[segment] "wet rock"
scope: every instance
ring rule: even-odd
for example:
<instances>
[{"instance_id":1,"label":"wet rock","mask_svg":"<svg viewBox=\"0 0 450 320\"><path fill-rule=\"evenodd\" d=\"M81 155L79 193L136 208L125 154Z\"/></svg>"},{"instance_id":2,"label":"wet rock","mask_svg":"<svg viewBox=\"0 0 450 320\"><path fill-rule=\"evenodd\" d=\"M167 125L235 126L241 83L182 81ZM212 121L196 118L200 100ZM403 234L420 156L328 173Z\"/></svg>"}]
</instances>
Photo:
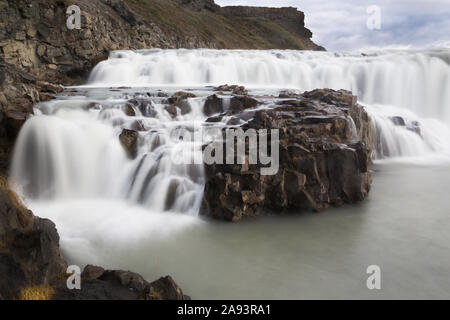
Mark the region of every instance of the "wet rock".
<instances>
[{"instance_id":1,"label":"wet rock","mask_svg":"<svg viewBox=\"0 0 450 320\"><path fill-rule=\"evenodd\" d=\"M206 181L202 214L219 219L237 222L243 219L267 213L296 213L304 211L319 211L332 206L338 206L362 201L368 195L371 184L371 173L369 169L372 141L372 127L367 113L357 102L350 92L325 89L305 93L298 99L298 103L278 104L255 111L252 118L240 126L243 130L254 129L259 137L258 129L277 129L279 133L279 167L270 175L262 175L261 168L268 167L260 163L254 164L249 163L249 150L247 145L244 164L218 164L206 165ZM352 126L350 118L354 121L357 137L352 136ZM242 113L237 113L234 117L239 118Z\"/></svg>"},{"instance_id":2,"label":"wet rock","mask_svg":"<svg viewBox=\"0 0 450 320\"><path fill-rule=\"evenodd\" d=\"M38 82L37 86L40 91L56 94L60 93L64 91L64 87L62 85L50 83L48 82Z\"/></svg>"},{"instance_id":3,"label":"wet rock","mask_svg":"<svg viewBox=\"0 0 450 320\"><path fill-rule=\"evenodd\" d=\"M285 99L288 98L296 98L300 95L299 94L293 91L287 90L283 90L285 91L281 91L279 95L279 98Z\"/></svg>"},{"instance_id":4,"label":"wet rock","mask_svg":"<svg viewBox=\"0 0 450 320\"><path fill-rule=\"evenodd\" d=\"M402 118L404 117L397 116L389 118L391 119L391 121L395 124L393 125L400 126L406 126L406 123L404 119Z\"/></svg>"},{"instance_id":5,"label":"wet rock","mask_svg":"<svg viewBox=\"0 0 450 320\"><path fill-rule=\"evenodd\" d=\"M247 96L235 96L231 99L230 104L230 109L233 113L237 113L246 109L252 108L256 107L259 103L257 100L251 97Z\"/></svg>"},{"instance_id":6,"label":"wet rock","mask_svg":"<svg viewBox=\"0 0 450 320\"><path fill-rule=\"evenodd\" d=\"M164 92L161 92L161 91L157 93L157 97L168 97L168 94Z\"/></svg>"},{"instance_id":7,"label":"wet rock","mask_svg":"<svg viewBox=\"0 0 450 320\"><path fill-rule=\"evenodd\" d=\"M177 107L173 105L169 105L164 107L165 111L169 113L169 114L172 118L176 118L178 114Z\"/></svg>"},{"instance_id":8,"label":"wet rock","mask_svg":"<svg viewBox=\"0 0 450 320\"><path fill-rule=\"evenodd\" d=\"M151 101L142 101L139 106L139 109L141 113L144 117L149 117L153 118L157 116L157 111L156 111L154 106Z\"/></svg>"},{"instance_id":9,"label":"wet rock","mask_svg":"<svg viewBox=\"0 0 450 320\"><path fill-rule=\"evenodd\" d=\"M194 94L193 93L180 91L173 94L169 99L169 103L172 104L177 104L181 102L183 100L185 100L189 98L193 98L197 96Z\"/></svg>"},{"instance_id":10,"label":"wet rock","mask_svg":"<svg viewBox=\"0 0 450 320\"><path fill-rule=\"evenodd\" d=\"M221 92L230 92L234 95L247 95L248 93L244 86L232 85L225 84L218 87L214 88L214 91Z\"/></svg>"},{"instance_id":11,"label":"wet rock","mask_svg":"<svg viewBox=\"0 0 450 320\"><path fill-rule=\"evenodd\" d=\"M80 290L68 290L65 281L60 281L56 280L50 283L54 293L51 299L56 300L151 300L186 300L189 296L184 296L181 290L169 276L156 281L150 284L140 275L129 271L117 270L105 270L100 267L87 266L83 272L82 281Z\"/></svg>"},{"instance_id":12,"label":"wet rock","mask_svg":"<svg viewBox=\"0 0 450 320\"><path fill-rule=\"evenodd\" d=\"M124 111L125 115L129 116L130 117L134 117L136 116L136 112L133 106L134 105L128 104L126 104L124 108Z\"/></svg>"},{"instance_id":13,"label":"wet rock","mask_svg":"<svg viewBox=\"0 0 450 320\"><path fill-rule=\"evenodd\" d=\"M422 131L420 125L420 123L416 121L411 121L411 122L407 124L406 128L411 131L415 133L420 136L422 136Z\"/></svg>"},{"instance_id":14,"label":"wet rock","mask_svg":"<svg viewBox=\"0 0 450 320\"><path fill-rule=\"evenodd\" d=\"M101 267L91 265L87 265L84 269L81 275L82 279L86 281L90 281L95 280L99 278L105 273L105 269Z\"/></svg>"},{"instance_id":15,"label":"wet rock","mask_svg":"<svg viewBox=\"0 0 450 320\"><path fill-rule=\"evenodd\" d=\"M224 110L223 103L223 99L220 98L215 94L208 97L207 98L205 102L203 111L206 116L210 116L215 114L222 113Z\"/></svg>"},{"instance_id":16,"label":"wet rock","mask_svg":"<svg viewBox=\"0 0 450 320\"><path fill-rule=\"evenodd\" d=\"M183 100L177 104L177 106L180 110L181 111L181 115L184 115L190 113L192 110L191 106L187 100Z\"/></svg>"},{"instance_id":17,"label":"wet rock","mask_svg":"<svg viewBox=\"0 0 450 320\"><path fill-rule=\"evenodd\" d=\"M190 300L189 296L184 295L181 289L170 276L166 276L155 281L149 284L145 287L144 294L144 299L147 300Z\"/></svg>"},{"instance_id":18,"label":"wet rock","mask_svg":"<svg viewBox=\"0 0 450 320\"><path fill-rule=\"evenodd\" d=\"M120 135L119 138L121 144L124 148L129 158L133 159L137 157L138 143L139 133L133 130L124 129Z\"/></svg>"},{"instance_id":19,"label":"wet rock","mask_svg":"<svg viewBox=\"0 0 450 320\"><path fill-rule=\"evenodd\" d=\"M93 103L89 103L86 107L86 110L100 110L102 109L102 105L98 103L92 102Z\"/></svg>"}]
</instances>

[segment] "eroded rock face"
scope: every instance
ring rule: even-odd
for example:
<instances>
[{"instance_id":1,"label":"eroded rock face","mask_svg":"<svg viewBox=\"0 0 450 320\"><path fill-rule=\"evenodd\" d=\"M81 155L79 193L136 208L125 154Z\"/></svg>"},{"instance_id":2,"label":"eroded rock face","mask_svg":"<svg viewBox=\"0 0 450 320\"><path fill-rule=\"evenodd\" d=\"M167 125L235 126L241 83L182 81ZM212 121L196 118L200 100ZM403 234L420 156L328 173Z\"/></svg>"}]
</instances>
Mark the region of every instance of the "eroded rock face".
<instances>
[{"instance_id":1,"label":"eroded rock face","mask_svg":"<svg viewBox=\"0 0 450 320\"><path fill-rule=\"evenodd\" d=\"M281 100L270 108L255 111L251 120L240 127L244 130L251 129L279 129L280 146L279 151L279 170L275 175L261 176L261 164L249 164L248 149L246 147L246 160L244 165L215 164L206 166L207 179L202 213L218 219L237 221L247 217L257 216L266 213L285 213L309 210L319 211L334 206L361 201L368 195L372 181L369 166L371 155L372 137L370 121L367 113L357 102L356 98L350 92L324 89L307 92L293 100Z\"/></svg>"},{"instance_id":2,"label":"eroded rock face","mask_svg":"<svg viewBox=\"0 0 450 320\"><path fill-rule=\"evenodd\" d=\"M138 142L139 134L138 132L133 130L123 129L122 133L120 134L119 139L121 144L124 148L129 158L133 159L136 157L138 149Z\"/></svg>"},{"instance_id":3,"label":"eroded rock face","mask_svg":"<svg viewBox=\"0 0 450 320\"><path fill-rule=\"evenodd\" d=\"M25 297L29 299L80 300L135 300L139 299L152 300L185 300L190 298L186 296L170 276L149 283L140 275L130 271L114 270L106 270L101 267L89 265L85 267L81 275L81 290L68 290L67 285L67 263L60 252L59 243L59 236L54 224L50 220L38 218L29 210L25 208L16 194L10 190L2 178L0 182L0 299L24 299L23 291L29 292ZM40 294L40 290L46 293L44 297Z\"/></svg>"},{"instance_id":4,"label":"eroded rock face","mask_svg":"<svg viewBox=\"0 0 450 320\"><path fill-rule=\"evenodd\" d=\"M59 250L59 237L54 224L49 220L36 217L20 203L20 199L2 183L0 190L0 294L6 299L11 299L19 296L21 289L30 285L47 284L56 277L66 272L67 264Z\"/></svg>"},{"instance_id":5,"label":"eroded rock face","mask_svg":"<svg viewBox=\"0 0 450 320\"><path fill-rule=\"evenodd\" d=\"M81 290L68 290L65 281L56 280L51 283L53 290L53 294L52 299L57 300L190 300L189 296L184 295L181 289L169 275L159 279L151 283L147 282L142 276L133 272L120 270L106 270L101 267L87 265L82 273Z\"/></svg>"}]
</instances>

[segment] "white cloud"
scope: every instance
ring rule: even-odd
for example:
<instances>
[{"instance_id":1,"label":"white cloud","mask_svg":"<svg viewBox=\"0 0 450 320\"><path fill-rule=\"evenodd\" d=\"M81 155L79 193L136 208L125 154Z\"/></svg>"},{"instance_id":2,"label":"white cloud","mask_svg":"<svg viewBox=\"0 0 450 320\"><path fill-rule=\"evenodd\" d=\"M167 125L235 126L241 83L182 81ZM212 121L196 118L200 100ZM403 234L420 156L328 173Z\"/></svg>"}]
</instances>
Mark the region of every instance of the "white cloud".
<instances>
[{"instance_id":1,"label":"white cloud","mask_svg":"<svg viewBox=\"0 0 450 320\"><path fill-rule=\"evenodd\" d=\"M287 6L293 6L306 13L306 26L312 30L314 41L330 50L347 50L373 46L407 46L422 47L440 44L446 44L450 42L450 0L321 0L277 0L274 4L274 0L215 0L219 5L242 5L278 7ZM381 30L369 30L366 25L368 15L366 10L369 5L378 5L381 9Z\"/></svg>"}]
</instances>

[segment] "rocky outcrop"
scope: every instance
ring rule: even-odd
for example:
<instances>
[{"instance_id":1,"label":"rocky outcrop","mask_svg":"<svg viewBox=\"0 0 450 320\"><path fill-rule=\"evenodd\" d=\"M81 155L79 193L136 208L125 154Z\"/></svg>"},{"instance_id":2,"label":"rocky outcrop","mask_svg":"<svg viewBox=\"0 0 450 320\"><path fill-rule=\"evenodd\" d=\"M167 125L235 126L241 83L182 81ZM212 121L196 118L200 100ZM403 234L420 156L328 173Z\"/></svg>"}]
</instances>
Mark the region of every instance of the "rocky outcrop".
<instances>
[{"instance_id":1,"label":"rocky outcrop","mask_svg":"<svg viewBox=\"0 0 450 320\"><path fill-rule=\"evenodd\" d=\"M368 195L371 184L371 176L369 165L371 157L372 135L370 121L367 113L357 102L356 98L350 92L324 89L305 93L289 99L278 99L274 105L251 112L251 119L240 126L243 130L254 129L279 129L279 170L273 175L261 175L262 164L250 164L248 142L244 164L215 164L206 166L207 179L202 210L203 214L219 219L234 221L267 213L296 213L306 210L320 211L331 206L338 206L363 200ZM236 118L249 117L249 110L245 110L245 117L243 112L233 113Z\"/></svg>"},{"instance_id":2,"label":"rocky outcrop","mask_svg":"<svg viewBox=\"0 0 450 320\"><path fill-rule=\"evenodd\" d=\"M129 158L133 159L136 157L138 149L138 140L139 136L138 132L137 132L133 130L123 129L122 133L120 134L119 139L121 144L125 150Z\"/></svg>"},{"instance_id":3,"label":"rocky outcrop","mask_svg":"<svg viewBox=\"0 0 450 320\"><path fill-rule=\"evenodd\" d=\"M0 179L0 299L50 299L54 300L63 299L88 300L108 299L119 300L134 300L138 299L151 300L185 300L190 298L184 294L172 278L168 276L149 283L139 275L130 271L112 270L105 270L100 267L86 266L81 276L81 290L68 290L67 285L67 263L59 250L59 237L55 225L50 220L38 218L29 210L24 207L20 199L7 185L4 179Z\"/></svg>"},{"instance_id":4,"label":"rocky outcrop","mask_svg":"<svg viewBox=\"0 0 450 320\"><path fill-rule=\"evenodd\" d=\"M214 0L175 0L179 3L185 7L189 8L189 9L198 11L207 10L214 12L218 12L220 10L220 6L216 4L215 4Z\"/></svg>"},{"instance_id":5,"label":"rocky outcrop","mask_svg":"<svg viewBox=\"0 0 450 320\"><path fill-rule=\"evenodd\" d=\"M49 220L36 217L28 210L23 206L17 195L6 186L6 182L2 179L0 189L0 295L5 299L19 297L21 290L26 287L43 284L47 284L54 278L66 272L67 264L59 250L59 237L54 224Z\"/></svg>"},{"instance_id":6,"label":"rocky outcrop","mask_svg":"<svg viewBox=\"0 0 450 320\"><path fill-rule=\"evenodd\" d=\"M115 270L106 270L100 267L89 265L84 268L81 276L82 284L80 290L68 290L65 281L55 281L52 283L53 291L52 299L57 300L190 300L189 296L183 294L181 289L170 276L163 277L149 284L141 275L129 271Z\"/></svg>"}]
</instances>

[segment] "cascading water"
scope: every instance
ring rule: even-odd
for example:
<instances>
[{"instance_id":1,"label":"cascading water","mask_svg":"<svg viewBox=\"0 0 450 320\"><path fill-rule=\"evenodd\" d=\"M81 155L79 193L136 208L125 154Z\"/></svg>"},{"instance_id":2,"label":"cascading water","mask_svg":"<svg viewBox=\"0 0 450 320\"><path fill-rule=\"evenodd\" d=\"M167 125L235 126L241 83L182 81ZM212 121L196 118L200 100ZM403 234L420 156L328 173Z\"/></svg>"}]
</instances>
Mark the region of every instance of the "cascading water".
<instances>
[{"instance_id":1,"label":"cascading water","mask_svg":"<svg viewBox=\"0 0 450 320\"><path fill-rule=\"evenodd\" d=\"M191 50L148 50L135 52L127 51L119 51L112 53L110 59L99 64L93 71L88 83L92 86L112 86L117 85L144 86L153 85L192 86L218 85L226 83L235 83L253 88L293 88L302 91L318 88L346 89L351 91L365 104L375 120L378 131L378 157L422 156L429 154L449 154L450 96L450 50L410 51L395 51L360 53L338 53L293 51ZM413 126L420 127L420 134L413 135ZM391 118L404 118L395 124Z\"/></svg>"},{"instance_id":2,"label":"cascading water","mask_svg":"<svg viewBox=\"0 0 450 320\"><path fill-rule=\"evenodd\" d=\"M40 199L71 199L110 198L127 200L144 205L156 211L173 211L196 214L200 205L203 183L203 167L199 164L185 164L172 161L180 155L185 155L187 150L201 154L201 145L183 146L194 142L183 143L172 134L174 127L189 128L194 131L199 129L204 117L201 110L203 98L194 98L186 100L192 111L173 120L162 104L163 97L151 97L149 92L114 92L101 90L90 90L84 94L72 96L68 95L37 106L36 115L27 122L18 139L13 161L14 165L12 172L13 181L18 181L28 197ZM129 160L118 138L124 128L139 131L138 156L133 160ZM130 99L138 106L129 103Z\"/></svg>"},{"instance_id":3,"label":"cascading water","mask_svg":"<svg viewBox=\"0 0 450 320\"><path fill-rule=\"evenodd\" d=\"M319 88L347 89L356 94L372 116L376 134L375 140L376 158L412 157L434 155L446 156L450 154L450 107L450 50L373 52L365 54L287 51L193 50L113 51L109 59L98 64L92 72L87 85L52 101L39 104L36 109L36 116L26 123L19 137L13 162L13 179L21 183L27 196L37 198L118 198L142 204L157 211L171 210L196 213L200 205L203 182L203 169L201 165L174 164L173 159L179 156L188 143L196 144L193 153L201 153L201 142L183 142L170 136L174 128L181 127L195 132L206 118L202 110L204 98L188 98L189 110L173 119L164 108L164 97L159 97L156 87L174 92L178 89L203 88L200 96L210 94L205 87L224 83L244 85L261 93L277 93L278 88L291 88L301 91ZM129 160L119 142L118 136L124 128L139 131L138 155L135 160ZM132 117L125 115L131 107ZM129 105L132 98L137 103Z\"/></svg>"}]
</instances>

